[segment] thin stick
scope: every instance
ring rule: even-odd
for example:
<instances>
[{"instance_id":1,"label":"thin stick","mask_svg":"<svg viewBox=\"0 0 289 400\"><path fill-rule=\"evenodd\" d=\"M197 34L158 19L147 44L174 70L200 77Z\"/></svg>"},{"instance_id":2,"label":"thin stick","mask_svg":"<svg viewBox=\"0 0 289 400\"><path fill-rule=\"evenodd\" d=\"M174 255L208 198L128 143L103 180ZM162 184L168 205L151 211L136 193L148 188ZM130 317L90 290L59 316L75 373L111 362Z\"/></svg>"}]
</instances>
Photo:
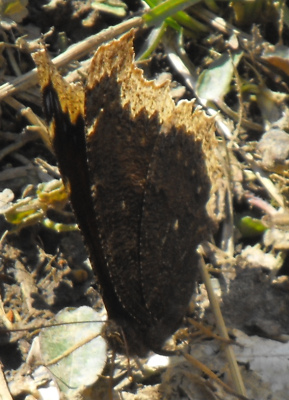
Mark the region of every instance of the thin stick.
<instances>
[{"instance_id":1,"label":"thin stick","mask_svg":"<svg viewBox=\"0 0 289 400\"><path fill-rule=\"evenodd\" d=\"M229 393L242 400L248 400L246 396L245 398L244 395L240 395L239 393L236 393L226 384L212 371L205 365L198 360L193 357L189 354L184 354L184 357L194 366L210 377L210 378L214 380L220 385Z\"/></svg>"},{"instance_id":2,"label":"thin stick","mask_svg":"<svg viewBox=\"0 0 289 400\"><path fill-rule=\"evenodd\" d=\"M202 257L201 258L200 265L200 269L203 281L204 281L210 302L210 305L213 311L216 321L217 326L220 336L229 339L227 331L220 308L218 301L217 301L211 284L209 275ZM231 345L227 345L225 348L226 355L229 365L231 377L236 391L239 394L246 397L246 391L239 368Z\"/></svg>"},{"instance_id":3,"label":"thin stick","mask_svg":"<svg viewBox=\"0 0 289 400\"><path fill-rule=\"evenodd\" d=\"M135 28L144 25L143 17L136 17L109 28L89 37L82 41L69 47L66 51L53 59L53 63L58 67L63 66L73 60L77 60L83 57L95 48L96 48L103 43L108 41L125 32L132 28ZM12 83L8 82L0 86L0 101L7 97L12 95L19 91L24 90L38 83L37 69L35 67L33 70L15 79Z\"/></svg>"}]
</instances>

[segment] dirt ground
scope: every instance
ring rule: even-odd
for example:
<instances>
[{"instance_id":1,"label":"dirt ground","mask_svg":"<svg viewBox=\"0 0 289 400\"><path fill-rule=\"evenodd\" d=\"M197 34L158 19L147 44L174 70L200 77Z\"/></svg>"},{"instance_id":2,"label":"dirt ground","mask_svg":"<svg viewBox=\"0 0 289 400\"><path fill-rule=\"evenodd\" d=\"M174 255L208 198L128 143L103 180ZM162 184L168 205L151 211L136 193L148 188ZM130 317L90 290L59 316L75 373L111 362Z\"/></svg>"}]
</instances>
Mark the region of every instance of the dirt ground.
<instances>
[{"instance_id":1,"label":"dirt ground","mask_svg":"<svg viewBox=\"0 0 289 400\"><path fill-rule=\"evenodd\" d=\"M153 356L143 360L113 354L102 341L99 345L105 356L95 371L91 366L91 357L86 352L84 365L77 361L77 374L84 376L79 387L65 395L71 399L227 399L282 400L288 399L289 321L288 244L288 162L289 157L288 84L289 10L284 3L261 2L252 9L250 5L223 2L212 3L209 10L203 1L186 11L198 21L193 27L183 26L183 20L176 20L183 28L183 45L171 25L148 59L138 63L148 79L171 78L171 94L176 100L197 98L197 104L214 116L222 169L216 215L219 227L211 242L204 244L205 259L209 268L211 283L222 312L246 391L237 396L226 344L217 338L219 326L200 274L186 320L170 341L169 347L178 349L177 355L166 357ZM88 262L86 248L67 197L63 190L55 156L45 141L45 127L40 93L31 53L41 37L48 46L51 58L69 53L66 60L61 61L62 74L69 73L69 80L85 79L85 61L97 48L93 45L83 51L85 41L107 28L117 26L141 14L145 6L142 1L111 2L105 11L97 9L97 2L65 0L39 1L14 0L1 2L0 98L1 102L0 152L0 301L0 358L3 375L0 381L0 393L3 399L62 399L65 391L57 389L55 376L45 361L45 356L38 347L40 328L53 322L56 314L67 307L91 307L97 312L97 321L106 317L97 281ZM152 28L137 28L135 45L136 55L148 49ZM203 363L215 376L198 366L191 356ZM68 336L69 326L65 325L64 332L54 334ZM79 45L69 54L72 44ZM52 181L54 186L41 186Z\"/></svg>"}]
</instances>

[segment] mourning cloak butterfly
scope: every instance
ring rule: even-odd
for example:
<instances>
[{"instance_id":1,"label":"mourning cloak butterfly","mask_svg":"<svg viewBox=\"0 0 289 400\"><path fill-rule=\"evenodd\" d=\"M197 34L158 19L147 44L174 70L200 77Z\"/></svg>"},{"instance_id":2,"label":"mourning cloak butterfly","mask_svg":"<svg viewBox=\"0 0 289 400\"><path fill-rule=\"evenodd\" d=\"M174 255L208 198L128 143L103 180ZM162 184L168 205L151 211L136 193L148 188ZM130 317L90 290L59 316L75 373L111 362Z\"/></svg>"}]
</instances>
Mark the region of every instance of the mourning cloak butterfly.
<instances>
[{"instance_id":1,"label":"mourning cloak butterfly","mask_svg":"<svg viewBox=\"0 0 289 400\"><path fill-rule=\"evenodd\" d=\"M109 317L123 334L130 354L144 355L150 350L161 353L164 341L177 329L183 317L194 288L198 257L196 249L200 242L208 237L211 223L207 205L212 189L213 172L215 163L213 121L199 109L193 110L193 102L182 101L176 106L171 98L168 82L158 86L155 82L145 80L141 70L134 65L133 33L128 33L121 38L99 48L94 56L89 69L86 87L76 84L68 84L59 74L49 59L45 50L35 53L34 58L37 65L43 98L44 111L49 127L52 145L55 151L63 178L70 192L71 201L88 248L91 262L100 284L104 303Z\"/></svg>"}]
</instances>

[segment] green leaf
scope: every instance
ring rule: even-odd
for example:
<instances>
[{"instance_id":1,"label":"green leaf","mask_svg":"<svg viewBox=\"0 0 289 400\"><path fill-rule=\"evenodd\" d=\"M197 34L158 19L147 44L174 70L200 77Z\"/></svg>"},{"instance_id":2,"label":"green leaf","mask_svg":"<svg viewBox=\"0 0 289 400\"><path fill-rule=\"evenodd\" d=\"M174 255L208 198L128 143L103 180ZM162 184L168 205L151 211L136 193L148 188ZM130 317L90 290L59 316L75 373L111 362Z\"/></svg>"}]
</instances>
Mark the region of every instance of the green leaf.
<instances>
[{"instance_id":1,"label":"green leaf","mask_svg":"<svg viewBox=\"0 0 289 400\"><path fill-rule=\"evenodd\" d=\"M216 102L223 99L225 95L229 92L231 83L234 73L234 66L237 66L242 56L243 52L238 52L233 55L225 54L221 55L216 61L212 62L208 69L204 70L200 75L197 84L196 90L198 97L208 100Z\"/></svg>"},{"instance_id":2,"label":"green leaf","mask_svg":"<svg viewBox=\"0 0 289 400\"><path fill-rule=\"evenodd\" d=\"M253 218L249 216L244 216L238 220L236 224L242 236L247 238L254 237L261 235L263 232L267 230L267 228L259 219Z\"/></svg>"},{"instance_id":3,"label":"green leaf","mask_svg":"<svg viewBox=\"0 0 289 400\"><path fill-rule=\"evenodd\" d=\"M45 364L52 373L61 391L67 395L71 396L82 387L84 389L97 381L98 377L101 373L105 365L107 348L105 340L100 334L104 323L98 313L91 308L85 306L75 309L65 309L58 313L55 322L60 326L54 326L43 329L40 335L40 345L42 358Z\"/></svg>"},{"instance_id":4,"label":"green leaf","mask_svg":"<svg viewBox=\"0 0 289 400\"><path fill-rule=\"evenodd\" d=\"M157 0L151 1L146 1L152 9L143 15L143 18L146 24L151 25L155 25L163 22L166 18L171 16L179 11L191 6L200 2L200 0L168 0L157 4Z\"/></svg>"}]
</instances>

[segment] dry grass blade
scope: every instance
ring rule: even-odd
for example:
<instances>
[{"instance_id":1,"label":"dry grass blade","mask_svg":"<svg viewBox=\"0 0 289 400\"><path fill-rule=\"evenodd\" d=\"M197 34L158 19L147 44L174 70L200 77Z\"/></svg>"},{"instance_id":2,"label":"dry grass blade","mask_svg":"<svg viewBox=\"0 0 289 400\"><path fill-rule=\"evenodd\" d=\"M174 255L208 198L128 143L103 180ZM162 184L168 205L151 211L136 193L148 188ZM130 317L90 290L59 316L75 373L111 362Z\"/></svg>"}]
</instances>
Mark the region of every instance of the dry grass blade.
<instances>
[{"instance_id":1,"label":"dry grass blade","mask_svg":"<svg viewBox=\"0 0 289 400\"><path fill-rule=\"evenodd\" d=\"M210 282L210 278L204 262L201 258L200 265L200 269L203 281L204 281L207 291L210 302L210 305L213 311L218 329L221 336L229 340L229 338L219 305ZM232 347L229 345L225 347L225 352L228 360L230 372L235 389L237 393L241 395L246 397L246 390L243 381Z\"/></svg>"}]
</instances>

